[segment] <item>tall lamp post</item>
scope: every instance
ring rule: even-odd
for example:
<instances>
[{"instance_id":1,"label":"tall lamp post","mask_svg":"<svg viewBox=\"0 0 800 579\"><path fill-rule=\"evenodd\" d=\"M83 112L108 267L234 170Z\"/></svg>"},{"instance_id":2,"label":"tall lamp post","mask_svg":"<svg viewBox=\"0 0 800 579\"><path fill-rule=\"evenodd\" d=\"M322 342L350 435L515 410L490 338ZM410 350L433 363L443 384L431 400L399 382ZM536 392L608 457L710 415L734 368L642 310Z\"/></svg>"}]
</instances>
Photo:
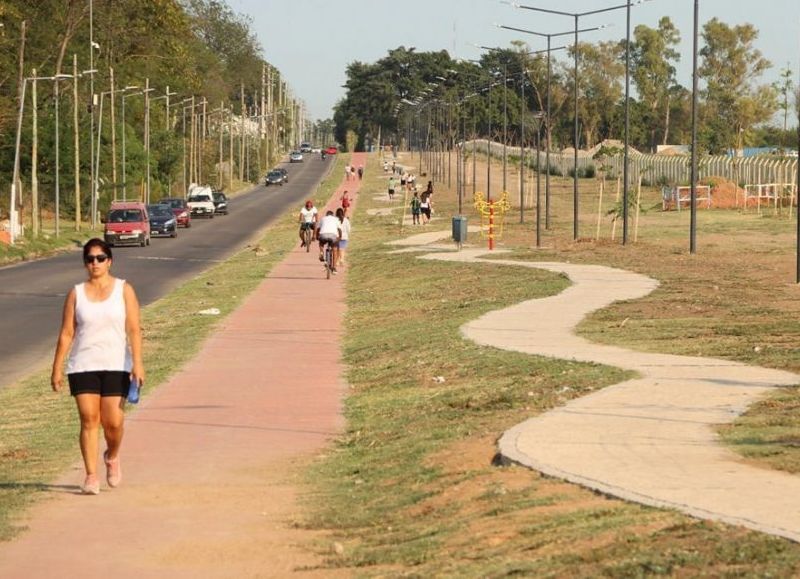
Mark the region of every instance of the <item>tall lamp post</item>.
<instances>
[{"instance_id":1,"label":"tall lamp post","mask_svg":"<svg viewBox=\"0 0 800 579\"><path fill-rule=\"evenodd\" d=\"M60 150L59 127L59 102L58 81L61 79L68 79L73 78L73 75L67 74L58 74L51 78L54 82L54 97L55 129L54 133L55 143L55 213L55 236L59 238L60 232Z\"/></svg>"},{"instance_id":2,"label":"tall lamp post","mask_svg":"<svg viewBox=\"0 0 800 579\"><path fill-rule=\"evenodd\" d=\"M10 219L10 245L15 244L16 232L19 226L19 218L16 206L17 186L19 180L21 135L27 84L29 81L33 82L47 80L57 82L62 79L73 78L74 75L60 74L55 76L41 77L37 76L22 78L23 83L20 95L17 124L17 130L15 142L15 151L13 167L9 209ZM59 191L58 168L59 164L58 115L58 100L55 99L55 119L56 123L55 134L56 164L55 187L56 204L55 208L56 222L56 237L59 233Z\"/></svg>"},{"instance_id":3,"label":"tall lamp post","mask_svg":"<svg viewBox=\"0 0 800 579\"><path fill-rule=\"evenodd\" d=\"M95 169L94 174L95 179L93 184L92 205L92 209L93 219L96 219L96 215L98 210L99 194L99 178L100 156L101 140L103 113L103 109L104 99L106 95L112 95L118 93L124 93L130 90L134 90L139 87L132 86L128 86L124 88L106 91L100 93L99 113L99 119L97 133L97 145L95 154L94 165ZM123 133L123 181L125 174L124 162L125 151L124 131ZM124 95L123 97L123 132L124 130Z\"/></svg>"},{"instance_id":4,"label":"tall lamp post","mask_svg":"<svg viewBox=\"0 0 800 579\"><path fill-rule=\"evenodd\" d=\"M122 103L121 113L122 133L122 176L123 200L127 200L127 173L126 150L126 99L136 96L142 96L144 93L140 91L129 94L123 94L121 99ZM125 87L130 90L135 90L139 87L134 86L132 87Z\"/></svg>"},{"instance_id":5,"label":"tall lamp post","mask_svg":"<svg viewBox=\"0 0 800 579\"><path fill-rule=\"evenodd\" d=\"M150 147L150 120L149 107L152 102L162 99L166 99L166 103L165 114L166 114L165 123L168 128L169 124L169 97L178 94L175 92L169 92L169 86L167 86L165 90L165 94L160 96L149 98L146 94L145 97L147 102L146 121L147 125L146 129L147 139L147 178L146 201L150 204L150 161L149 157Z\"/></svg>"},{"instance_id":6,"label":"tall lamp post","mask_svg":"<svg viewBox=\"0 0 800 579\"><path fill-rule=\"evenodd\" d=\"M629 78L630 30L630 6L641 4L648 0L626 0L624 4L577 13L573 13L512 3L512 7L544 13L570 17L574 19L574 115L574 166L573 189L574 220L573 227L573 238L577 241L579 228L578 219L579 200L578 193L578 169L577 164L579 140L578 113L578 47L579 21L581 17L599 14L618 10L625 8L628 14L627 23L626 50L626 84L625 121L626 127L624 149L624 171L625 177L623 187L624 192L623 201L624 211L623 220L623 243L627 243L627 239L628 171L628 143L629 109L628 94Z\"/></svg>"},{"instance_id":7,"label":"tall lamp post","mask_svg":"<svg viewBox=\"0 0 800 579\"><path fill-rule=\"evenodd\" d=\"M551 82L552 72L551 55L552 51L565 49L568 47L562 47L552 48L551 44L552 38L575 34L575 30L547 34L535 31L497 24L495 25L499 28L520 32L546 38L547 44L547 48L542 51L534 51L527 54L547 53L547 82L545 138L546 142L545 147L546 164L545 187L545 229L549 230L551 214L550 207L550 160L551 138ZM597 26L576 31L579 33L584 33L602 29L606 26ZM577 163L575 169L577 174Z\"/></svg>"},{"instance_id":8,"label":"tall lamp post","mask_svg":"<svg viewBox=\"0 0 800 579\"><path fill-rule=\"evenodd\" d=\"M626 49L625 66L626 70L625 91L625 118L623 184L623 245L627 244L628 236L629 158L629 110L630 70L630 10L633 5L638 5L649 0L626 0L625 4L579 13L570 13L543 9L535 7L516 4L511 5L515 7L541 12L574 17L575 23L575 124L574 201L574 240L578 235L578 196L577 181L578 113L578 32L579 17L618 10L624 8L626 9ZM549 141L549 115L548 118L548 132L547 137ZM549 179L549 164L548 166L548 181ZM551 40L548 36L548 45Z\"/></svg>"}]
</instances>

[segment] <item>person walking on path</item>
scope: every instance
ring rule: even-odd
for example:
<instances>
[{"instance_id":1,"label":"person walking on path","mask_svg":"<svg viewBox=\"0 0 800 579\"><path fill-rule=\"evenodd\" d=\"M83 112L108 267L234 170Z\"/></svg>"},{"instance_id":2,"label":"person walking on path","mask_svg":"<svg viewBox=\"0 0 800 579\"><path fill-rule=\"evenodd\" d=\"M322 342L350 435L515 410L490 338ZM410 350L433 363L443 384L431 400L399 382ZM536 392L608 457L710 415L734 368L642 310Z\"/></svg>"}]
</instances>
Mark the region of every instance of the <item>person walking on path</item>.
<instances>
[{"instance_id":1,"label":"person walking on path","mask_svg":"<svg viewBox=\"0 0 800 579\"><path fill-rule=\"evenodd\" d=\"M68 353L67 374L71 395L75 397L80 418L80 446L86 474L81 490L85 494L99 495L100 486L97 474L98 436L101 423L107 447L103 455L108 486L118 487L122 479L119 453L123 436L124 418L124 402L134 381L139 388L144 384L145 375L142 357L142 338L139 303L132 285L110 275L113 258L110 246L98 238L92 238L83 246L83 259L88 275L87 281L77 285L67 295L63 309L62 322L52 367L51 384L53 391L60 392L63 386L63 371L64 361Z\"/></svg>"},{"instance_id":2,"label":"person walking on path","mask_svg":"<svg viewBox=\"0 0 800 579\"><path fill-rule=\"evenodd\" d=\"M420 224L421 205L421 201L418 194L415 190L410 204L412 216L412 222L415 226Z\"/></svg>"},{"instance_id":3,"label":"person walking on path","mask_svg":"<svg viewBox=\"0 0 800 579\"><path fill-rule=\"evenodd\" d=\"M340 237L337 246L337 254L336 269L338 270L340 266L345 266L345 253L348 245L351 228L351 223L343 207L336 210L336 216L340 222Z\"/></svg>"},{"instance_id":4,"label":"person walking on path","mask_svg":"<svg viewBox=\"0 0 800 579\"><path fill-rule=\"evenodd\" d=\"M358 177L359 181L362 180L363 180L364 169L363 165L359 165L358 170Z\"/></svg>"},{"instance_id":5,"label":"person walking on path","mask_svg":"<svg viewBox=\"0 0 800 579\"><path fill-rule=\"evenodd\" d=\"M423 195L427 194L428 196L432 196L434 192L433 190L433 186L432 181L428 181L427 186L424 192L423 191Z\"/></svg>"},{"instance_id":6,"label":"person walking on path","mask_svg":"<svg viewBox=\"0 0 800 579\"><path fill-rule=\"evenodd\" d=\"M388 185L388 191L389 201L393 200L396 186L396 181L393 175L389 178Z\"/></svg>"},{"instance_id":7,"label":"person walking on path","mask_svg":"<svg viewBox=\"0 0 800 579\"><path fill-rule=\"evenodd\" d=\"M343 210L345 215L347 214L349 209L351 205L351 200L348 191L345 189L340 199L341 203L341 207Z\"/></svg>"},{"instance_id":8,"label":"person walking on path","mask_svg":"<svg viewBox=\"0 0 800 579\"><path fill-rule=\"evenodd\" d=\"M351 168L349 164L347 164L344 169L345 173L345 179L346 181L350 181L351 173Z\"/></svg>"},{"instance_id":9,"label":"person walking on path","mask_svg":"<svg viewBox=\"0 0 800 579\"><path fill-rule=\"evenodd\" d=\"M423 218L423 225L427 224L431 220L432 208L431 193L424 191L421 197L421 201L420 210L422 214Z\"/></svg>"}]
</instances>

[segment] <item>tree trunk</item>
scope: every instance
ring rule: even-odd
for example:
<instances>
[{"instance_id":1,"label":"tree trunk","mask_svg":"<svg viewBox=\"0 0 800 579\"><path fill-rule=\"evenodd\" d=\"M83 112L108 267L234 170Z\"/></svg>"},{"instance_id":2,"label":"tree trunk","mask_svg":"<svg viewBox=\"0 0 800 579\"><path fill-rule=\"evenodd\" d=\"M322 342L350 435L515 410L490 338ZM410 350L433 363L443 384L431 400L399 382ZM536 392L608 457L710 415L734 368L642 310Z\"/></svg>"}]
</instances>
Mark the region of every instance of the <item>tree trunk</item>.
<instances>
[{"instance_id":1,"label":"tree trunk","mask_svg":"<svg viewBox=\"0 0 800 579\"><path fill-rule=\"evenodd\" d=\"M667 145L668 144L670 125L670 115L671 109L670 104L670 97L671 96L667 95L664 130L663 145Z\"/></svg>"}]
</instances>

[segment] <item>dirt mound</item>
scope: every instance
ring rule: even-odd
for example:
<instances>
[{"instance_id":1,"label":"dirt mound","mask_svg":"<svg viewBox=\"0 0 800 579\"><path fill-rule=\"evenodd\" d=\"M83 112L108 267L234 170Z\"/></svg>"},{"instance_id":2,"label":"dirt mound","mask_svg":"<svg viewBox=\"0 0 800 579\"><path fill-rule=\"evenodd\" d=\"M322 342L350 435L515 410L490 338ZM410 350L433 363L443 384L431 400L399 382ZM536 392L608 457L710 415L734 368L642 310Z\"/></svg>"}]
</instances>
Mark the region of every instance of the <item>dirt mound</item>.
<instances>
[{"instance_id":1,"label":"dirt mound","mask_svg":"<svg viewBox=\"0 0 800 579\"><path fill-rule=\"evenodd\" d=\"M745 199L745 190L741 188L733 182L722 176L707 176L699 181L699 184L711 186L712 208L734 208L743 206ZM755 200L751 199L749 203L755 205Z\"/></svg>"}]
</instances>

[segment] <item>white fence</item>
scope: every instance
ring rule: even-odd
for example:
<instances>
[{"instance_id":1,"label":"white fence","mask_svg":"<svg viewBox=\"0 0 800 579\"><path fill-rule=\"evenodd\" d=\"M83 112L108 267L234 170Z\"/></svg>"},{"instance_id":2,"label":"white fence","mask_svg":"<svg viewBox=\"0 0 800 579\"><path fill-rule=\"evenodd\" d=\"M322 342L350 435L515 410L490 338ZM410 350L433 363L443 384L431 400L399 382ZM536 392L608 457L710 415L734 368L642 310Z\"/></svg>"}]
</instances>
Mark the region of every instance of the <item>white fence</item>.
<instances>
[{"instance_id":1,"label":"white fence","mask_svg":"<svg viewBox=\"0 0 800 579\"><path fill-rule=\"evenodd\" d=\"M790 186L797 181L797 159L759 157L739 158L724 156L705 156L698 159L698 178L719 176L742 187L749 185L776 184L780 186ZM670 156L637 153L629 155L629 171L632 182L636 182L641 175L643 182L653 185L664 185L675 186L688 185L690 181L690 157L682 155ZM574 153L550 152L550 166L563 176L570 175L574 165ZM592 166L596 172L600 164L586 151L578 151L578 167L579 175L583 174ZM623 173L623 155L605 159L606 166L610 167L610 173L614 175ZM501 158L503 153L503 143L492 142L489 147L493 157ZM475 140L474 145L478 155L485 155L487 150L487 140ZM536 150L525 149L526 161L532 166L536 166ZM521 148L508 146L506 150L506 155L520 158ZM473 141L466 141L465 149L469 154L473 149ZM540 164L544 167L546 163L546 154L540 151Z\"/></svg>"}]
</instances>

